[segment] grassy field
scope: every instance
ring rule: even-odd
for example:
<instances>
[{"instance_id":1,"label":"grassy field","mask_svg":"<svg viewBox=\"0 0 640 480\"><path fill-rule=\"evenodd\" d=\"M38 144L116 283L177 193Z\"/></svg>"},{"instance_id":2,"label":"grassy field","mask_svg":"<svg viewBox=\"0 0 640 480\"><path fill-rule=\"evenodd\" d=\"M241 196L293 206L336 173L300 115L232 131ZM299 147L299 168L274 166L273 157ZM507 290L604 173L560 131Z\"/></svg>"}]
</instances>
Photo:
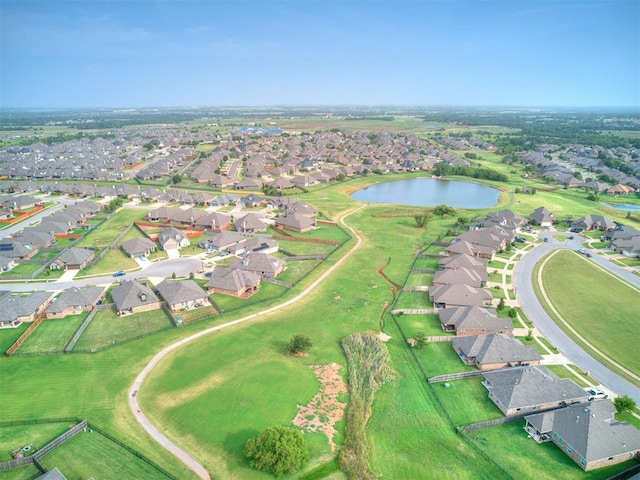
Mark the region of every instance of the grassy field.
<instances>
[{"instance_id":1,"label":"grassy field","mask_svg":"<svg viewBox=\"0 0 640 480\"><path fill-rule=\"evenodd\" d=\"M87 477L110 479L126 478L135 479L156 479L169 478L162 472L148 464L114 442L89 427L86 432L82 431L40 459L40 463L47 469L58 467L67 478L89 478Z\"/></svg>"},{"instance_id":2,"label":"grassy field","mask_svg":"<svg viewBox=\"0 0 640 480\"><path fill-rule=\"evenodd\" d=\"M456 426L461 426L483 421L496 419L503 417L502 413L488 397L488 392L482 385L483 377L479 376L466 379L442 383L433 384L434 390L451 417Z\"/></svg>"},{"instance_id":3,"label":"grassy field","mask_svg":"<svg viewBox=\"0 0 640 480\"><path fill-rule=\"evenodd\" d=\"M146 210L122 209L115 215L103 223L100 228L91 230L83 239L78 242L77 247L98 247L103 248L109 245L121 234L123 230L134 222L142 220L145 216L147 212Z\"/></svg>"},{"instance_id":4,"label":"grassy field","mask_svg":"<svg viewBox=\"0 0 640 480\"><path fill-rule=\"evenodd\" d=\"M21 325L15 328L6 328L0 329L0 352L4 352L13 345L13 344L28 327L30 325L27 323L22 323Z\"/></svg>"},{"instance_id":5,"label":"grassy field","mask_svg":"<svg viewBox=\"0 0 640 480\"><path fill-rule=\"evenodd\" d=\"M12 453L14 450L21 449L26 446L32 446L30 451L31 455L44 446L69 429L70 425L67 423L39 423L41 424L10 426L4 426L0 427L0 461L4 461L12 459Z\"/></svg>"},{"instance_id":6,"label":"grassy field","mask_svg":"<svg viewBox=\"0 0 640 480\"><path fill-rule=\"evenodd\" d=\"M173 323L163 309L159 309L125 316L117 316L115 310L102 310L97 312L73 349L73 352L98 350L136 337L172 327Z\"/></svg>"},{"instance_id":7,"label":"grassy field","mask_svg":"<svg viewBox=\"0 0 640 480\"><path fill-rule=\"evenodd\" d=\"M24 354L40 352L56 352L61 353L69 342L88 314L88 312L80 315L72 315L59 319L46 320L42 322L21 346L16 353L19 354Z\"/></svg>"},{"instance_id":8,"label":"grassy field","mask_svg":"<svg viewBox=\"0 0 640 480\"><path fill-rule=\"evenodd\" d=\"M110 250L99 260L92 266L91 266L80 271L79 277L85 276L106 274L121 270L125 270L125 271L139 268L135 260L126 255L122 249L115 249L114 250Z\"/></svg>"},{"instance_id":9,"label":"grassy field","mask_svg":"<svg viewBox=\"0 0 640 480\"><path fill-rule=\"evenodd\" d=\"M628 333L637 330L640 325L637 304L639 292L575 253L562 250L550 257L542 272L543 286L550 300L563 318L587 340L604 353L635 373L640 374L640 353L637 348L635 336ZM615 320L615 328L611 323Z\"/></svg>"}]
</instances>

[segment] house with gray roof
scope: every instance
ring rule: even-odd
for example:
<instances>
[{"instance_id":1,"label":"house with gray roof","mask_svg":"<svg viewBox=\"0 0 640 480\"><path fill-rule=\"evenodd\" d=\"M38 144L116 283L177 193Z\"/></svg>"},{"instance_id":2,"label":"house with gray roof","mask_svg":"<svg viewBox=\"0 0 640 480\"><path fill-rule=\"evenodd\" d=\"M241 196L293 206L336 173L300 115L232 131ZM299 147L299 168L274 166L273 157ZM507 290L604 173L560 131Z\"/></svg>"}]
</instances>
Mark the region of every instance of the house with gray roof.
<instances>
[{"instance_id":1,"label":"house with gray roof","mask_svg":"<svg viewBox=\"0 0 640 480\"><path fill-rule=\"evenodd\" d=\"M241 233L252 233L267 232L267 224L260 218L256 215L252 213L248 213L237 220L235 224L236 230Z\"/></svg>"},{"instance_id":2,"label":"house with gray roof","mask_svg":"<svg viewBox=\"0 0 640 480\"><path fill-rule=\"evenodd\" d=\"M462 284L480 288L485 286L486 279L482 279L485 275L479 273L475 270L463 268L453 268L438 270L435 273L432 282L434 286L441 285Z\"/></svg>"},{"instance_id":3,"label":"house with gray roof","mask_svg":"<svg viewBox=\"0 0 640 480\"><path fill-rule=\"evenodd\" d=\"M261 282L261 276L254 272L233 268L216 267L211 273L207 286L210 293L215 293L232 296L240 298L247 298L257 292Z\"/></svg>"},{"instance_id":4,"label":"house with gray roof","mask_svg":"<svg viewBox=\"0 0 640 480\"><path fill-rule=\"evenodd\" d=\"M68 270L80 270L84 268L94 259L95 255L93 250L76 247L71 247L62 251L53 261L50 265L50 269L55 270L61 269Z\"/></svg>"},{"instance_id":5,"label":"house with gray roof","mask_svg":"<svg viewBox=\"0 0 640 480\"><path fill-rule=\"evenodd\" d=\"M551 441L584 470L588 471L628 461L640 457L640 431L630 423L615 421L615 406L608 398L569 406L551 411L526 416L525 430L539 443Z\"/></svg>"},{"instance_id":6,"label":"house with gray roof","mask_svg":"<svg viewBox=\"0 0 640 480\"><path fill-rule=\"evenodd\" d=\"M179 249L190 245L190 241L186 234L180 230L179 230L174 227L163 227L158 235L158 241L164 250L173 249Z\"/></svg>"},{"instance_id":7,"label":"house with gray roof","mask_svg":"<svg viewBox=\"0 0 640 480\"><path fill-rule=\"evenodd\" d=\"M473 306L467 306L465 307L452 307L439 310L439 316L442 327L445 332L455 332L457 336L463 336L496 333L512 334L513 330L513 321L509 318L498 318L494 310Z\"/></svg>"},{"instance_id":8,"label":"house with gray roof","mask_svg":"<svg viewBox=\"0 0 640 480\"><path fill-rule=\"evenodd\" d=\"M223 230L227 230L231 228L232 224L230 215L218 212L211 212L195 221L195 225L206 229L215 232L219 232Z\"/></svg>"},{"instance_id":9,"label":"house with gray roof","mask_svg":"<svg viewBox=\"0 0 640 480\"><path fill-rule=\"evenodd\" d=\"M491 304L492 296L490 292L486 289L473 287L461 284L453 284L451 285L441 285L430 287L428 292L430 301L433 302L436 308L442 308L462 306L472 306L483 307Z\"/></svg>"},{"instance_id":10,"label":"house with gray roof","mask_svg":"<svg viewBox=\"0 0 640 480\"><path fill-rule=\"evenodd\" d=\"M616 223L609 219L601 215L593 215L589 214L575 221L571 222L571 228L580 231L602 230L605 231L611 230L616 228Z\"/></svg>"},{"instance_id":11,"label":"house with gray roof","mask_svg":"<svg viewBox=\"0 0 640 480\"><path fill-rule=\"evenodd\" d=\"M198 245L210 252L222 252L224 251L234 255L242 255L245 251L245 244L248 238L248 237L235 232L225 231L219 232L206 232L206 235L199 240Z\"/></svg>"},{"instance_id":12,"label":"house with gray roof","mask_svg":"<svg viewBox=\"0 0 640 480\"><path fill-rule=\"evenodd\" d=\"M506 416L517 415L531 413L563 407L568 405L587 401L589 395L587 391L568 378L560 379L547 368L540 366L516 367L490 371L483 373L483 386L487 389L489 397Z\"/></svg>"},{"instance_id":13,"label":"house with gray roof","mask_svg":"<svg viewBox=\"0 0 640 480\"><path fill-rule=\"evenodd\" d=\"M38 249L29 243L26 243L24 239L9 237L0 239L0 256L10 258L17 260L26 260L34 256L38 251Z\"/></svg>"},{"instance_id":14,"label":"house with gray roof","mask_svg":"<svg viewBox=\"0 0 640 480\"><path fill-rule=\"evenodd\" d=\"M0 323L4 326L15 326L17 323L34 321L50 304L52 296L51 292L36 291L26 295L20 294L6 294L0 297Z\"/></svg>"},{"instance_id":15,"label":"house with gray roof","mask_svg":"<svg viewBox=\"0 0 640 480\"><path fill-rule=\"evenodd\" d=\"M145 255L148 255L156 249L156 245L153 241L148 238L133 238L126 241L122 242L121 247L126 254L130 257L134 258L138 258Z\"/></svg>"},{"instance_id":16,"label":"house with gray roof","mask_svg":"<svg viewBox=\"0 0 640 480\"><path fill-rule=\"evenodd\" d=\"M445 249L446 254L450 256L459 255L466 255L481 259L493 260L496 251L494 248L475 244L462 240L454 241L448 246Z\"/></svg>"},{"instance_id":17,"label":"house with gray roof","mask_svg":"<svg viewBox=\"0 0 640 480\"><path fill-rule=\"evenodd\" d=\"M133 280L125 281L111 290L111 294L118 316L132 314L161 308L161 301L147 284L135 279Z\"/></svg>"},{"instance_id":18,"label":"house with gray roof","mask_svg":"<svg viewBox=\"0 0 640 480\"><path fill-rule=\"evenodd\" d=\"M267 237L256 236L254 237L249 237L246 241L244 245L245 251L250 252L260 252L270 254L276 253L279 249L279 245L276 241L272 239Z\"/></svg>"},{"instance_id":19,"label":"house with gray roof","mask_svg":"<svg viewBox=\"0 0 640 480\"><path fill-rule=\"evenodd\" d=\"M156 286L157 290L166 303L169 309L173 311L186 310L196 308L210 304L206 293L194 280L164 280Z\"/></svg>"},{"instance_id":20,"label":"house with gray roof","mask_svg":"<svg viewBox=\"0 0 640 480\"><path fill-rule=\"evenodd\" d=\"M86 287L73 287L65 290L51 302L45 311L45 315L47 319L62 318L68 315L75 315L84 312L91 311L100 301L104 300L104 287L88 286Z\"/></svg>"},{"instance_id":21,"label":"house with gray roof","mask_svg":"<svg viewBox=\"0 0 640 480\"><path fill-rule=\"evenodd\" d=\"M535 347L524 345L514 337L501 333L483 334L475 336L456 336L452 343L453 348L464 363L475 366L482 370L489 370L517 366L538 365L542 358Z\"/></svg>"}]
</instances>

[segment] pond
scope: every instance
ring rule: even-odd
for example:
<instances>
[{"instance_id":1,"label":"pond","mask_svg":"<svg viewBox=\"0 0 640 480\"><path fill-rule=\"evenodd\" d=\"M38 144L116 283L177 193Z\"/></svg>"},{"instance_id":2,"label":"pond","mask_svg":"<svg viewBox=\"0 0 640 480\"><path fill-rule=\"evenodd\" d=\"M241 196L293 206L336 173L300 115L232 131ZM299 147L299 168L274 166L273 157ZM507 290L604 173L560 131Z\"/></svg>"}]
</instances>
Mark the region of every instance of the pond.
<instances>
[{"instance_id":1,"label":"pond","mask_svg":"<svg viewBox=\"0 0 640 480\"><path fill-rule=\"evenodd\" d=\"M353 193L351 197L362 202L377 203L399 204L413 206L434 206L442 204L458 208L487 208L495 206L498 202L501 191L490 187L470 182L432 178L415 178L406 180L389 181L373 185Z\"/></svg>"},{"instance_id":2,"label":"pond","mask_svg":"<svg viewBox=\"0 0 640 480\"><path fill-rule=\"evenodd\" d=\"M621 210L628 211L626 210L636 211L640 210L640 205L628 204L616 204L618 205L610 204L603 204L609 207L617 210Z\"/></svg>"}]
</instances>

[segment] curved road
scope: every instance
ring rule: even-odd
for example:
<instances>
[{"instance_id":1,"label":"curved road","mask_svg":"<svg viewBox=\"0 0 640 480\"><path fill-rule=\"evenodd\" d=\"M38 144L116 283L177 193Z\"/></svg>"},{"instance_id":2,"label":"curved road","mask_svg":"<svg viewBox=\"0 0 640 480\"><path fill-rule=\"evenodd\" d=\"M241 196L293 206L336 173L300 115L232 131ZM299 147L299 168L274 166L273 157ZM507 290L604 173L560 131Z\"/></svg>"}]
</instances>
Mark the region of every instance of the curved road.
<instances>
[{"instance_id":1,"label":"curved road","mask_svg":"<svg viewBox=\"0 0 640 480\"><path fill-rule=\"evenodd\" d=\"M344 218L367 206L363 205L343 216L340 222L351 231L356 239L356 243L345 256L341 258L331 267L299 294L293 298L279 305L218 326L212 327L197 333L168 346L156 354L135 379L128 392L129 405L134 415L140 424L154 440L180 460L201 478L207 480L211 478L207 470L190 455L176 445L158 430L145 415L138 402L138 393L145 379L157 364L171 352L192 341L209 334L280 310L297 302L306 296L348 259L362 244L362 239L354 229L344 223Z\"/></svg>"},{"instance_id":2,"label":"curved road","mask_svg":"<svg viewBox=\"0 0 640 480\"><path fill-rule=\"evenodd\" d=\"M548 238L548 242L542 243L526 254L522 258L516 265L513 278L519 304L528 317L533 320L536 328L572 362L600 381L605 387L619 395L628 395L640 405L640 388L630 382L605 366L585 351L560 328L548 315L538 300L533 289L532 276L534 267L543 257L554 249L563 248L575 250L582 247L583 237L576 234L574 239L561 242L552 237L559 232L546 232L539 235L543 238ZM590 260L632 284L640 288L640 278L630 272L598 255L594 254Z\"/></svg>"}]
</instances>

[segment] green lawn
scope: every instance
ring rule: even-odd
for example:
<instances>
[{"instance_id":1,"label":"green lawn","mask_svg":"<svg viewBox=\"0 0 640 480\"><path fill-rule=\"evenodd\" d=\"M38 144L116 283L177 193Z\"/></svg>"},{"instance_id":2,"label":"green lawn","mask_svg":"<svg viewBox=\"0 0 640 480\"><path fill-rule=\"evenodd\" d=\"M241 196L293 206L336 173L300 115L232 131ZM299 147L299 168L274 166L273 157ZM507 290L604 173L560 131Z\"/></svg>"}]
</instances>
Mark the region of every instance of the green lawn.
<instances>
[{"instance_id":1,"label":"green lawn","mask_svg":"<svg viewBox=\"0 0 640 480\"><path fill-rule=\"evenodd\" d=\"M438 314L403 314L397 318L397 319L401 326L403 332L410 338L418 331L424 332L428 336L452 336L455 334L444 332L442 329Z\"/></svg>"},{"instance_id":2,"label":"green lawn","mask_svg":"<svg viewBox=\"0 0 640 480\"><path fill-rule=\"evenodd\" d=\"M429 301L428 292L408 291L399 292L399 297L395 305L394 304L394 309L413 308L418 309L422 309L433 308L433 303Z\"/></svg>"},{"instance_id":3,"label":"green lawn","mask_svg":"<svg viewBox=\"0 0 640 480\"><path fill-rule=\"evenodd\" d=\"M21 354L41 352L62 352L84 320L88 316L88 312L80 315L72 315L59 319L44 320L35 330L21 346L15 354Z\"/></svg>"},{"instance_id":4,"label":"green lawn","mask_svg":"<svg viewBox=\"0 0 640 480\"><path fill-rule=\"evenodd\" d=\"M531 339L527 339L526 337L516 337L520 342L524 344L524 345L533 346L537 349L538 353L542 355L548 354L548 352L532 337Z\"/></svg>"},{"instance_id":5,"label":"green lawn","mask_svg":"<svg viewBox=\"0 0 640 480\"><path fill-rule=\"evenodd\" d=\"M567 368L563 365L547 365L547 368L560 378L570 378L580 386L584 388L585 387L596 385L600 383L585 375L584 376L592 381L588 384L575 375ZM578 372L580 369L574 366L574 367Z\"/></svg>"},{"instance_id":6,"label":"green lawn","mask_svg":"<svg viewBox=\"0 0 640 480\"><path fill-rule=\"evenodd\" d=\"M604 468L589 472L585 472L555 445L551 442L537 444L523 429L524 421L517 421L509 424L472 431L467 436L474 444L488 455L499 460L502 467L514 478L536 478L543 479L552 478L556 480L603 480L636 464L634 460L611 467Z\"/></svg>"},{"instance_id":7,"label":"green lawn","mask_svg":"<svg viewBox=\"0 0 640 480\"><path fill-rule=\"evenodd\" d=\"M408 277L405 285L406 287L415 286L431 286L433 283L434 273L411 273ZM422 292L426 295L428 293Z\"/></svg>"},{"instance_id":8,"label":"green lawn","mask_svg":"<svg viewBox=\"0 0 640 480\"><path fill-rule=\"evenodd\" d=\"M130 209L124 209L103 223L97 228L90 230L76 246L81 247L96 247L103 248L109 245L121 234L123 230L134 222L142 220L145 216L147 212L146 210Z\"/></svg>"},{"instance_id":9,"label":"green lawn","mask_svg":"<svg viewBox=\"0 0 640 480\"><path fill-rule=\"evenodd\" d=\"M29 276L36 272L41 266L42 268L42 263L20 263L7 272L3 272L0 276L23 275Z\"/></svg>"},{"instance_id":10,"label":"green lawn","mask_svg":"<svg viewBox=\"0 0 640 480\"><path fill-rule=\"evenodd\" d=\"M159 309L125 316L117 316L115 310L102 310L97 312L75 346L73 352L98 350L136 337L172 327L173 323L163 309Z\"/></svg>"},{"instance_id":11,"label":"green lawn","mask_svg":"<svg viewBox=\"0 0 640 480\"><path fill-rule=\"evenodd\" d=\"M266 301L279 298L287 292L287 288L278 285L262 282L257 293L246 299L219 294L214 294L213 298L218 305L227 313L253 306L262 304Z\"/></svg>"},{"instance_id":12,"label":"green lawn","mask_svg":"<svg viewBox=\"0 0 640 480\"><path fill-rule=\"evenodd\" d=\"M328 244L306 242L289 240L277 240L280 248L295 255L306 255L325 254L329 254L338 247Z\"/></svg>"},{"instance_id":13,"label":"green lawn","mask_svg":"<svg viewBox=\"0 0 640 480\"><path fill-rule=\"evenodd\" d=\"M640 373L640 357L635 336L628 334L640 328L640 318L637 305L640 292L607 273L574 252L561 250L550 257L543 270L543 286L551 302L566 321L598 349L635 373Z\"/></svg>"},{"instance_id":14,"label":"green lawn","mask_svg":"<svg viewBox=\"0 0 640 480\"><path fill-rule=\"evenodd\" d=\"M0 353L3 353L11 347L20 336L28 327L31 324L27 323L22 323L21 325L15 328L4 328L0 329Z\"/></svg>"},{"instance_id":15,"label":"green lawn","mask_svg":"<svg viewBox=\"0 0 640 480\"><path fill-rule=\"evenodd\" d=\"M70 428L69 423L41 423L37 424L12 426L4 426L0 427L0 461L12 460L12 451L33 445L29 453L32 454L46 445Z\"/></svg>"},{"instance_id":16,"label":"green lawn","mask_svg":"<svg viewBox=\"0 0 640 480\"><path fill-rule=\"evenodd\" d=\"M295 261L286 262L286 270L282 274L278 275L278 280L295 284L320 264L323 260L301 260Z\"/></svg>"},{"instance_id":17,"label":"green lawn","mask_svg":"<svg viewBox=\"0 0 640 480\"><path fill-rule=\"evenodd\" d=\"M488 392L482 385L483 377L479 376L455 381L437 383L433 384L434 389L456 426L461 426L483 421L491 420L503 417L502 413L488 397Z\"/></svg>"},{"instance_id":18,"label":"green lawn","mask_svg":"<svg viewBox=\"0 0 640 480\"><path fill-rule=\"evenodd\" d=\"M81 270L79 276L83 276L107 274L120 270L130 270L139 268L135 260L129 257L120 249L114 249L108 251L105 255L92 266Z\"/></svg>"},{"instance_id":19,"label":"green lawn","mask_svg":"<svg viewBox=\"0 0 640 480\"><path fill-rule=\"evenodd\" d=\"M143 461L127 450L89 427L86 432L82 431L40 459L40 462L45 468L50 469L56 467L68 478L87 478L122 479L126 478L135 479L141 479L145 478L154 479L168 478L162 472Z\"/></svg>"},{"instance_id":20,"label":"green lawn","mask_svg":"<svg viewBox=\"0 0 640 480\"><path fill-rule=\"evenodd\" d=\"M444 374L478 370L475 367L464 364L457 354L453 349L451 342L439 342L437 343L429 343L422 349L413 349L417 358L428 377ZM406 330L400 325L404 332Z\"/></svg>"}]
</instances>

